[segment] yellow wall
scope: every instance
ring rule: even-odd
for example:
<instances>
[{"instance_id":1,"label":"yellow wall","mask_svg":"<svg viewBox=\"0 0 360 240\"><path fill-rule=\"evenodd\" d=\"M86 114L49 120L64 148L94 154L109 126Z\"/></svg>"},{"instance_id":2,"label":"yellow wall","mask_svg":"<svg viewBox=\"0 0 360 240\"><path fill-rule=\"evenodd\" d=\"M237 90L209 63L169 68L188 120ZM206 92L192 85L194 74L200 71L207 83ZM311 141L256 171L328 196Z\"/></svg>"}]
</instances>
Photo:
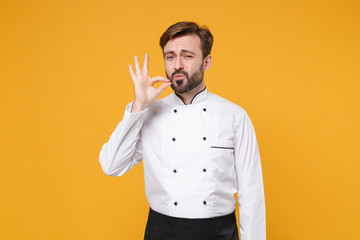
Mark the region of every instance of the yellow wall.
<instances>
[{"instance_id":1,"label":"yellow wall","mask_svg":"<svg viewBox=\"0 0 360 240\"><path fill-rule=\"evenodd\" d=\"M169 25L182 20L192 20L209 26L215 37L212 68L205 76L208 89L240 105L247 110L255 126L258 138L262 160L267 210L267 240L333 239L360 240L360 193L359 189L360 85L360 6L359 1L282 0L224 1L165 0L159 1L132 0L119 1L0 1L1 148L0 187L0 239L142 239L146 222L148 207L144 192L143 173L141 164L120 179L103 175L98 159L99 151L121 119L125 105L133 99L133 86L127 66L133 63L133 55L150 54L150 76L165 74L158 40L161 34ZM170 88L162 96L170 93Z\"/></svg>"}]
</instances>

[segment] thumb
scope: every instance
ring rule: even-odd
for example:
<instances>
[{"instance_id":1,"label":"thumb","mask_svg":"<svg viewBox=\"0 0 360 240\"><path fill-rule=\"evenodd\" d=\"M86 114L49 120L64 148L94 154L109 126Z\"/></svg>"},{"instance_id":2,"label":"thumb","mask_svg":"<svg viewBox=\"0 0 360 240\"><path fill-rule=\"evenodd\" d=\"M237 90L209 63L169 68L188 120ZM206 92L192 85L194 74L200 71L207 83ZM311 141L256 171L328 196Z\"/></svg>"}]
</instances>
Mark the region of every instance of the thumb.
<instances>
[{"instance_id":1,"label":"thumb","mask_svg":"<svg viewBox=\"0 0 360 240\"><path fill-rule=\"evenodd\" d=\"M160 85L156 90L157 94L160 95L165 89L171 85L171 84L170 80L169 82L166 82Z\"/></svg>"}]
</instances>

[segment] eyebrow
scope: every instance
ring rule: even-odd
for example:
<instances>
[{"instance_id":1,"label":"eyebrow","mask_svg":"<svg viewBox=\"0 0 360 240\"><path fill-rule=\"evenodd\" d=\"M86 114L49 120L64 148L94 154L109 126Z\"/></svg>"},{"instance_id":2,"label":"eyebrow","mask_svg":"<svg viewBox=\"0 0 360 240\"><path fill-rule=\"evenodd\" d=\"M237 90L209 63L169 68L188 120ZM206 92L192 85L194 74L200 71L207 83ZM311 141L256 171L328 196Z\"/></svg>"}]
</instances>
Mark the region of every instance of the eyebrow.
<instances>
[{"instance_id":1,"label":"eyebrow","mask_svg":"<svg viewBox=\"0 0 360 240\"><path fill-rule=\"evenodd\" d=\"M195 55L197 55L195 53L189 50L183 49L182 48L181 52L189 53ZM166 51L168 52L164 52L164 56L168 54L175 53L174 51Z\"/></svg>"}]
</instances>

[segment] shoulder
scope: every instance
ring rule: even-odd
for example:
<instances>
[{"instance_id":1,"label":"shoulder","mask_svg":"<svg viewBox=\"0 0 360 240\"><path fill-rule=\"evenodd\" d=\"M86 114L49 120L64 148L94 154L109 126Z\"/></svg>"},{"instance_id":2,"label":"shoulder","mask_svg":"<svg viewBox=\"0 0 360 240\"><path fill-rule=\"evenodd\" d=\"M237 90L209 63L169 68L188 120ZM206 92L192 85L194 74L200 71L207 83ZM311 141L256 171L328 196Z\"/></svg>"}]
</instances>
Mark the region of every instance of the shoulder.
<instances>
[{"instance_id":1,"label":"shoulder","mask_svg":"<svg viewBox=\"0 0 360 240\"><path fill-rule=\"evenodd\" d=\"M235 134L236 133L241 132L245 126L252 126L250 118L246 110L237 104L230 101L224 98L210 92L209 99L209 107L211 107L214 113L221 121L223 125L231 126Z\"/></svg>"},{"instance_id":2,"label":"shoulder","mask_svg":"<svg viewBox=\"0 0 360 240\"><path fill-rule=\"evenodd\" d=\"M209 95L209 103L213 105L215 107L222 111L226 111L229 114L243 115L246 114L246 111L240 106L228 100L213 93L208 93Z\"/></svg>"},{"instance_id":3,"label":"shoulder","mask_svg":"<svg viewBox=\"0 0 360 240\"><path fill-rule=\"evenodd\" d=\"M151 115L158 114L171 108L171 98L172 98L171 94L163 98L159 99L158 99L152 103L149 107L148 115Z\"/></svg>"},{"instance_id":4,"label":"shoulder","mask_svg":"<svg viewBox=\"0 0 360 240\"><path fill-rule=\"evenodd\" d=\"M166 105L168 103L172 101L173 97L173 93L170 94L160 99L157 99L154 103L162 105Z\"/></svg>"},{"instance_id":5,"label":"shoulder","mask_svg":"<svg viewBox=\"0 0 360 240\"><path fill-rule=\"evenodd\" d=\"M230 101L224 98L212 93L210 93L209 98L209 105L212 105L216 113L222 120L222 121L231 123L235 132L237 132L245 125L243 124L248 124L252 125L251 120L246 110L237 104Z\"/></svg>"}]
</instances>

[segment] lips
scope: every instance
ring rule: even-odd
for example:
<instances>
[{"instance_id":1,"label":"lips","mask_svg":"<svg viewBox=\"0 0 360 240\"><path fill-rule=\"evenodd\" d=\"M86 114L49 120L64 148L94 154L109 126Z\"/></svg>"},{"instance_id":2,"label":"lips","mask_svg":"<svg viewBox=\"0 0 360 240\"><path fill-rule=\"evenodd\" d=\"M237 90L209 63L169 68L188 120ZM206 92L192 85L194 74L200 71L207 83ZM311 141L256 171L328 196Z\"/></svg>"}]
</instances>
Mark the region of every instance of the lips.
<instances>
[{"instance_id":1,"label":"lips","mask_svg":"<svg viewBox=\"0 0 360 240\"><path fill-rule=\"evenodd\" d=\"M182 74L176 74L173 79L176 80L182 80L186 77Z\"/></svg>"}]
</instances>

